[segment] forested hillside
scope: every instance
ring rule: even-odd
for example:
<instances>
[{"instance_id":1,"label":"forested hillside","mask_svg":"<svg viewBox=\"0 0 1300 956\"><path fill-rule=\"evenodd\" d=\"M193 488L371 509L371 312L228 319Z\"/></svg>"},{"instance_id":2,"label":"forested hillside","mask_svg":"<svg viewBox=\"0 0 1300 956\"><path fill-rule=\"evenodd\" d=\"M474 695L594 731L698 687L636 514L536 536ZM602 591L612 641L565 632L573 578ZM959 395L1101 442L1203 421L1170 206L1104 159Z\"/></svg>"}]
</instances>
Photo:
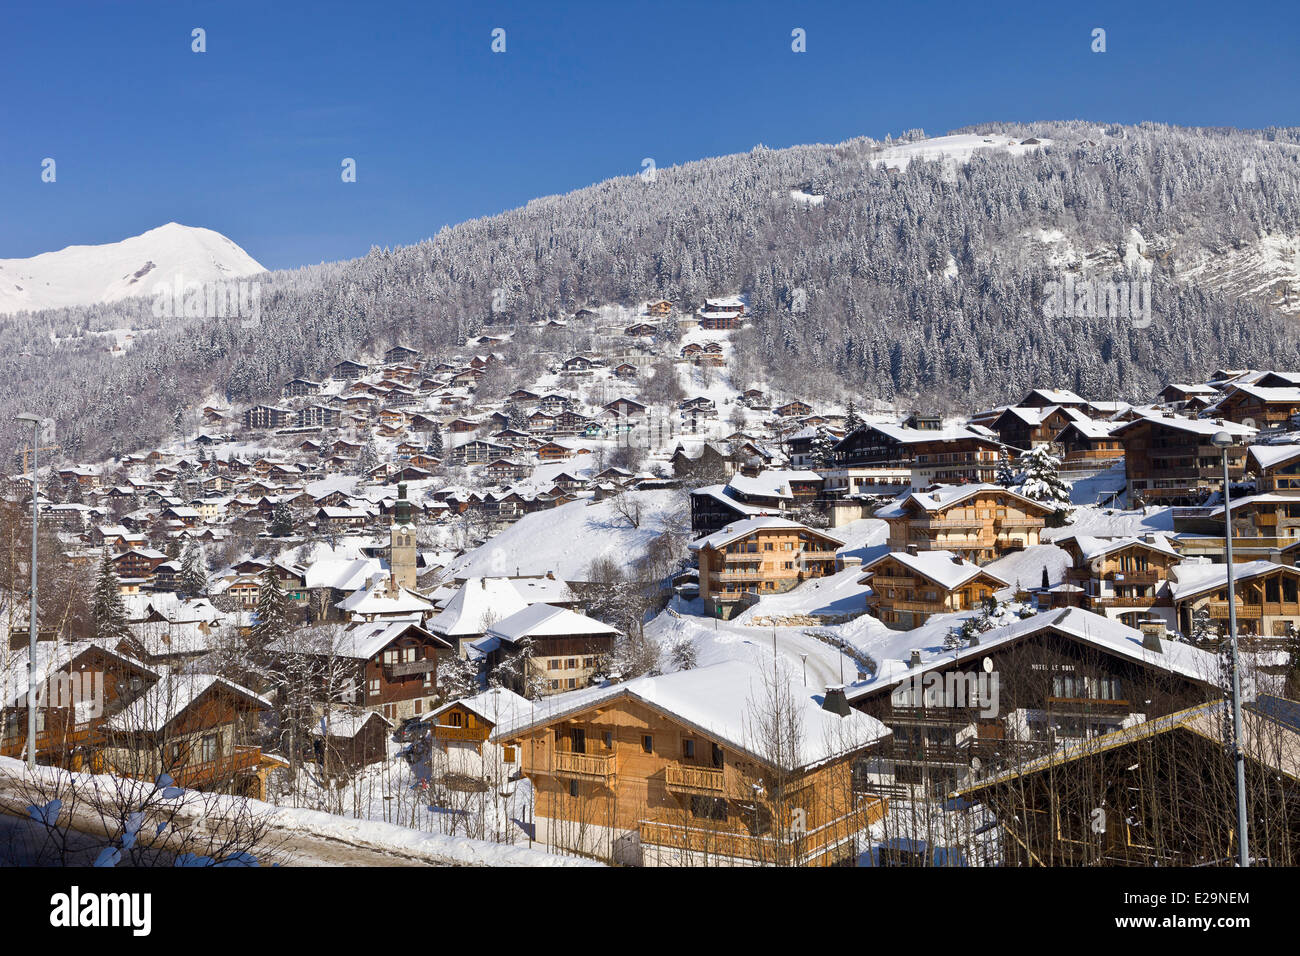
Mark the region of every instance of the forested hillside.
<instances>
[{"instance_id":1,"label":"forested hillside","mask_svg":"<svg viewBox=\"0 0 1300 956\"><path fill-rule=\"evenodd\" d=\"M28 409L59 418L63 450L72 457L133 450L175 431L196 401L215 391L235 401L271 396L293 375L321 376L337 361L402 342L436 354L490 324L564 315L583 305L667 298L685 308L714 293L746 294L753 324L737 338L734 371L817 397L850 394L936 408L998 402L1037 384L1070 387L1089 398L1138 398L1160 380L1201 380L1214 366L1295 367L1300 361L1289 320L1275 307L1297 292L1281 283L1249 290L1185 278L1192 265L1232 253L1249 255L1260 237L1300 235L1300 130L1236 131L1070 123L984 124L964 132L1037 139L1043 145L1020 153L980 148L966 161L912 161L891 169L885 143L869 140L743 153L615 179L489 218L469 221L409 248L375 249L358 260L266 274L257 327L234 320L155 320L148 300L10 316L0 322L0 412L7 449L18 441L11 415ZM1154 322L1138 329L1127 319L1055 319L1043 316L1043 286L1070 269L1108 279L1151 274ZM109 355L99 329L152 327L123 355ZM528 335L517 335L511 348L535 348ZM1072 259L1055 253L1063 242L1079 253ZM1144 239L1135 259L1132 231Z\"/></svg>"}]
</instances>

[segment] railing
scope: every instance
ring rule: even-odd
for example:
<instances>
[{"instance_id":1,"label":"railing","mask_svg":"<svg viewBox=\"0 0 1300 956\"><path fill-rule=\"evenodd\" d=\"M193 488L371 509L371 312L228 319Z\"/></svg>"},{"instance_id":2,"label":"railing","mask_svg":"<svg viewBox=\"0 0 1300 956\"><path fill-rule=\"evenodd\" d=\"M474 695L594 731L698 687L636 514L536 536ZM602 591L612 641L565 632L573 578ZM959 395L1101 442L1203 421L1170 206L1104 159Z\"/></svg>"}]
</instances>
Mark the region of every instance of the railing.
<instances>
[{"instance_id":1,"label":"railing","mask_svg":"<svg viewBox=\"0 0 1300 956\"><path fill-rule=\"evenodd\" d=\"M1258 604L1249 605L1238 602L1236 616L1240 618L1260 618L1263 613L1263 606ZM1228 602L1210 602L1207 606L1210 616L1216 618L1225 618L1229 617Z\"/></svg>"},{"instance_id":2,"label":"railing","mask_svg":"<svg viewBox=\"0 0 1300 956\"><path fill-rule=\"evenodd\" d=\"M1166 572L1154 569L1144 570L1115 570L1107 573L1103 576L1118 582L1126 584L1153 584L1164 580Z\"/></svg>"},{"instance_id":3,"label":"railing","mask_svg":"<svg viewBox=\"0 0 1300 956\"><path fill-rule=\"evenodd\" d=\"M666 783L670 788L711 794L722 793L724 789L724 774L722 770L678 765L670 765L666 767L665 776Z\"/></svg>"},{"instance_id":4,"label":"railing","mask_svg":"<svg viewBox=\"0 0 1300 956\"><path fill-rule=\"evenodd\" d=\"M757 836L722 823L713 828L704 825L688 826L645 820L639 823L639 836L642 844L673 851L771 864L815 863L818 856L882 819L888 811L888 800L875 795L861 797L859 805L844 815L804 833L788 832L781 837Z\"/></svg>"},{"instance_id":5,"label":"railing","mask_svg":"<svg viewBox=\"0 0 1300 956\"><path fill-rule=\"evenodd\" d=\"M1121 597L1096 595L1088 597L1092 607L1115 607L1148 608L1158 606L1170 606L1170 600L1154 596L1132 597Z\"/></svg>"},{"instance_id":6,"label":"railing","mask_svg":"<svg viewBox=\"0 0 1300 956\"><path fill-rule=\"evenodd\" d=\"M483 726L469 727L437 724L432 728L434 736L439 739L455 740L484 741L490 734L490 728Z\"/></svg>"},{"instance_id":7,"label":"railing","mask_svg":"<svg viewBox=\"0 0 1300 956\"><path fill-rule=\"evenodd\" d=\"M917 527L934 528L956 528L983 527L986 522L990 522L994 519L967 518L914 518L909 520L909 525Z\"/></svg>"},{"instance_id":8,"label":"railing","mask_svg":"<svg viewBox=\"0 0 1300 956\"><path fill-rule=\"evenodd\" d=\"M96 731L92 726L79 729L57 729L38 731L36 738L36 749L37 753L71 749L89 742L96 737ZM0 745L0 755L8 757L17 757L25 752L27 740L26 723L25 719L19 724L17 736L6 738Z\"/></svg>"},{"instance_id":9,"label":"railing","mask_svg":"<svg viewBox=\"0 0 1300 956\"><path fill-rule=\"evenodd\" d=\"M994 524L995 528L1016 528L1043 527L1045 522L1043 518L1026 517L1007 517L994 519Z\"/></svg>"},{"instance_id":10,"label":"railing","mask_svg":"<svg viewBox=\"0 0 1300 956\"><path fill-rule=\"evenodd\" d=\"M557 752L553 756L552 769L555 774L602 781L611 780L616 774L616 766L615 755L593 755Z\"/></svg>"},{"instance_id":11,"label":"railing","mask_svg":"<svg viewBox=\"0 0 1300 956\"><path fill-rule=\"evenodd\" d=\"M184 787L204 784L228 778L240 772L257 768L261 758L260 747L236 746L231 754L221 756L213 760L199 763L189 763L171 771L171 776L178 786Z\"/></svg>"},{"instance_id":12,"label":"railing","mask_svg":"<svg viewBox=\"0 0 1300 956\"><path fill-rule=\"evenodd\" d=\"M765 579L770 576L767 572L759 571L750 571L744 572L735 571L731 572L720 572L709 576L721 582L734 581L760 581Z\"/></svg>"},{"instance_id":13,"label":"railing","mask_svg":"<svg viewBox=\"0 0 1300 956\"><path fill-rule=\"evenodd\" d=\"M390 676L397 677L436 671L436 658L427 658L414 661L385 664L384 667Z\"/></svg>"},{"instance_id":14,"label":"railing","mask_svg":"<svg viewBox=\"0 0 1300 956\"><path fill-rule=\"evenodd\" d=\"M940 601L933 602L910 600L893 600L885 598L880 600L880 603L890 606L894 610L914 612L921 612L934 614L943 613L949 609Z\"/></svg>"}]
</instances>

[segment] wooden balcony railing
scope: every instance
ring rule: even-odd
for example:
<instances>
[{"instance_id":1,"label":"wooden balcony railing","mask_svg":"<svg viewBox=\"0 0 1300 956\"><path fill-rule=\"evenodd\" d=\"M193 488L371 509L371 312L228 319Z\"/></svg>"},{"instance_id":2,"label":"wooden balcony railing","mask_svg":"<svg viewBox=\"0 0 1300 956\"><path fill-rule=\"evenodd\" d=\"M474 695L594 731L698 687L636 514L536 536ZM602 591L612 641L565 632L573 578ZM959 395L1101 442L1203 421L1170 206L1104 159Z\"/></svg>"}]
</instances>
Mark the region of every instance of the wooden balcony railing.
<instances>
[{"instance_id":1,"label":"wooden balcony railing","mask_svg":"<svg viewBox=\"0 0 1300 956\"><path fill-rule=\"evenodd\" d=\"M210 761L186 764L171 771L171 776L177 785L183 787L196 787L228 779L239 773L256 769L261 759L260 747L236 746L231 754L222 756Z\"/></svg>"},{"instance_id":2,"label":"wooden balcony railing","mask_svg":"<svg viewBox=\"0 0 1300 956\"><path fill-rule=\"evenodd\" d=\"M62 752L100 740L96 729L90 726L77 729L54 729L37 732L37 754L44 753ZM5 737L0 743L0 755L16 758L25 752L27 738L25 718L19 725L17 735Z\"/></svg>"},{"instance_id":3,"label":"wooden balcony railing","mask_svg":"<svg viewBox=\"0 0 1300 956\"><path fill-rule=\"evenodd\" d=\"M553 755L552 770L557 775L604 782L612 780L616 775L616 764L615 755L594 755L558 752Z\"/></svg>"},{"instance_id":4,"label":"wooden balcony railing","mask_svg":"<svg viewBox=\"0 0 1300 956\"><path fill-rule=\"evenodd\" d=\"M681 765L668 765L665 771L666 786L673 789L706 794L722 794L725 787L723 770Z\"/></svg>"},{"instance_id":5,"label":"wooden balcony railing","mask_svg":"<svg viewBox=\"0 0 1300 956\"><path fill-rule=\"evenodd\" d=\"M384 664L385 669L391 677L398 677L433 672L437 665L435 658L426 658L413 661Z\"/></svg>"},{"instance_id":6,"label":"wooden balcony railing","mask_svg":"<svg viewBox=\"0 0 1300 956\"><path fill-rule=\"evenodd\" d=\"M490 734L490 729L485 726L466 727L462 726L443 725L439 724L433 727L434 738L448 740L464 740L480 742L486 740Z\"/></svg>"},{"instance_id":7,"label":"wooden balcony railing","mask_svg":"<svg viewBox=\"0 0 1300 956\"><path fill-rule=\"evenodd\" d=\"M641 843L667 852L666 857L679 852L698 858L705 855L772 865L815 865L827 851L882 819L888 811L888 800L875 795L861 797L857 806L844 815L804 833L787 832L779 837L770 835L757 836L722 822L712 828L703 822L689 826L649 820L640 821L639 834Z\"/></svg>"}]
</instances>

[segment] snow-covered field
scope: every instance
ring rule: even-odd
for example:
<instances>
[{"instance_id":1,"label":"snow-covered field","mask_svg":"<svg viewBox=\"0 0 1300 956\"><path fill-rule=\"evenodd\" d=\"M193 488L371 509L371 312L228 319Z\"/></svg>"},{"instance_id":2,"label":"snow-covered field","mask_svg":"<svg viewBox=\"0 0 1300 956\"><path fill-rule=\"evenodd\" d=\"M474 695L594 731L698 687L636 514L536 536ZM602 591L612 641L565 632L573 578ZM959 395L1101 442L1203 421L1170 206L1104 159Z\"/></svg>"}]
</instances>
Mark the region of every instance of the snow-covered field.
<instances>
[{"instance_id":1,"label":"snow-covered field","mask_svg":"<svg viewBox=\"0 0 1300 956\"><path fill-rule=\"evenodd\" d=\"M595 503L583 499L553 509L528 515L452 564L450 574L456 577L554 573L557 577L572 581L585 581L590 564L598 558L610 558L626 569L645 554L652 540L675 524L674 516L685 508L680 491L644 491L627 493L628 504L641 506L640 527L635 527L618 513L618 502L611 498Z\"/></svg>"}]
</instances>

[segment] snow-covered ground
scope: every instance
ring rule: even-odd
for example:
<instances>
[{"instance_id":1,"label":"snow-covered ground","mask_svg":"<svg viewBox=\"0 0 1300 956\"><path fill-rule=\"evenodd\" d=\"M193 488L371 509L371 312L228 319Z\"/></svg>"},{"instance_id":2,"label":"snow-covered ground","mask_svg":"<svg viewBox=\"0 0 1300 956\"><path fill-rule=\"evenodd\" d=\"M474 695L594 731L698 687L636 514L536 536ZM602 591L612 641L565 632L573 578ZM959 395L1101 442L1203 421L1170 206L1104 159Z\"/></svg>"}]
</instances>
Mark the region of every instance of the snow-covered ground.
<instances>
[{"instance_id":1,"label":"snow-covered ground","mask_svg":"<svg viewBox=\"0 0 1300 956\"><path fill-rule=\"evenodd\" d=\"M1042 139L1039 144L1023 145L1017 140L1004 134L957 134L930 138L908 143L901 143L885 147L872 158L872 165L904 170L912 160L930 161L944 159L962 163L968 163L976 150L987 149L1003 151L1015 156L1024 155L1046 145L1050 145L1050 140Z\"/></svg>"},{"instance_id":2,"label":"snow-covered ground","mask_svg":"<svg viewBox=\"0 0 1300 956\"><path fill-rule=\"evenodd\" d=\"M636 527L618 513L619 504L614 498L594 503L584 499L528 515L453 563L449 572L456 577L554 573L565 580L585 581L592 561L607 557L626 569L645 554L652 540L677 523L674 516L685 508L680 491L643 491L627 493L628 504L642 506L640 525Z\"/></svg>"}]
</instances>

